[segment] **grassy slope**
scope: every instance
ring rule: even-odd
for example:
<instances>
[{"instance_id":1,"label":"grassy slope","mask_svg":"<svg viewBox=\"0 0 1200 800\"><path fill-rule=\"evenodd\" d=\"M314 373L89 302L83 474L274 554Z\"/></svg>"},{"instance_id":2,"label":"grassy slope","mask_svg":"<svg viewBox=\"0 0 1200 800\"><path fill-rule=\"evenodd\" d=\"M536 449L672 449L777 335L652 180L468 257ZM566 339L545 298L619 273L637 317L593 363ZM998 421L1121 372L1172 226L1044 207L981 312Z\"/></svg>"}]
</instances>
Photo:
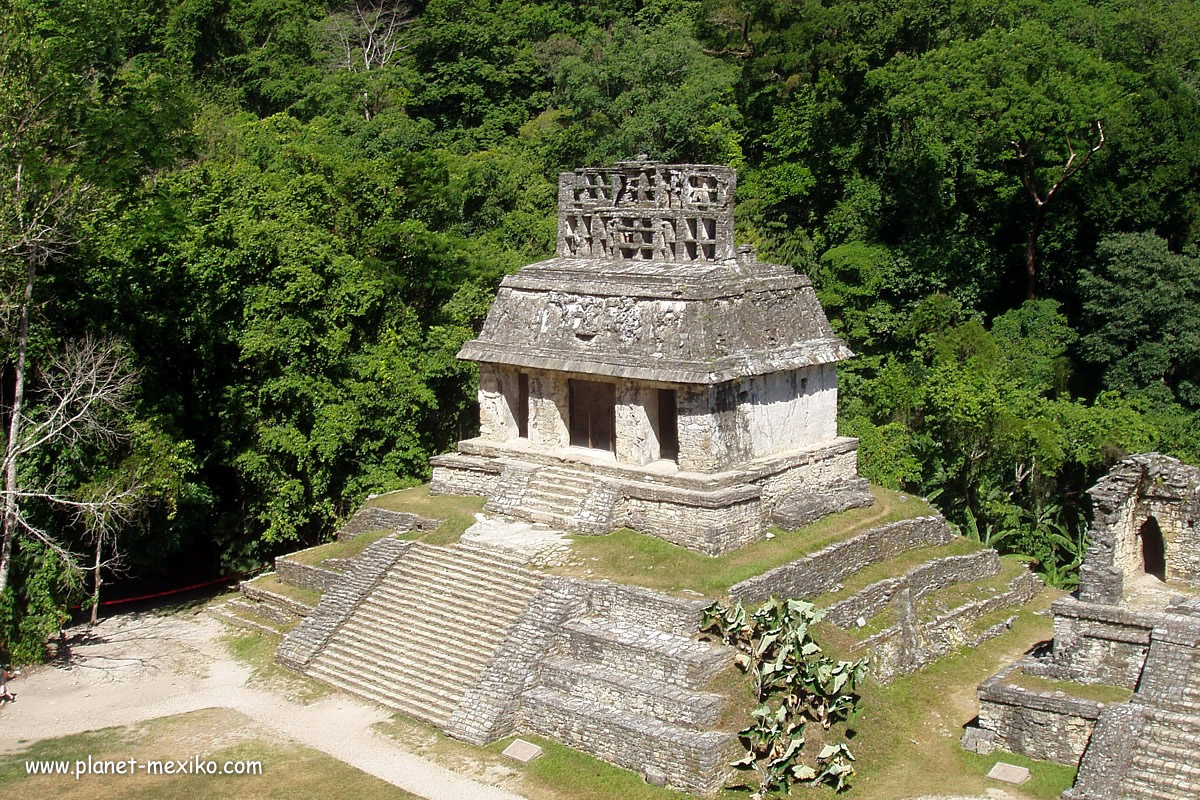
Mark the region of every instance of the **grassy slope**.
<instances>
[{"instance_id":1,"label":"grassy slope","mask_svg":"<svg viewBox=\"0 0 1200 800\"><path fill-rule=\"evenodd\" d=\"M711 596L720 595L732 585L777 566L791 562L832 543L885 523L934 513L924 500L873 486L876 501L872 506L832 515L796 531L775 531L774 538L761 540L724 556L711 557L626 529L604 536L577 536L572 543L575 565L552 570L558 574L604 578L664 591L688 590Z\"/></svg>"},{"instance_id":2,"label":"grassy slope","mask_svg":"<svg viewBox=\"0 0 1200 800\"><path fill-rule=\"evenodd\" d=\"M430 532L414 532L403 537L419 540L434 545L444 545L456 543L463 532L474 523L474 515L480 512L486 499L475 496L443 495L430 496L428 484L388 493L368 500L363 506L414 513L425 517L444 520L441 526Z\"/></svg>"}]
</instances>

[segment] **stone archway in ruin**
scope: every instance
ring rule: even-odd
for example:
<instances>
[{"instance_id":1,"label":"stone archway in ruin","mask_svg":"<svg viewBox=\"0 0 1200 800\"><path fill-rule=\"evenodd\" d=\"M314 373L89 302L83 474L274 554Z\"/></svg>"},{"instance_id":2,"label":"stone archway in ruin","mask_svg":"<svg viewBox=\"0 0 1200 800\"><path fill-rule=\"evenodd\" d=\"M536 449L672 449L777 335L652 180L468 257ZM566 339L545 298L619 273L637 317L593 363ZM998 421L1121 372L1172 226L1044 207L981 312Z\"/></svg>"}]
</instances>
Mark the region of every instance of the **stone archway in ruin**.
<instances>
[{"instance_id":1,"label":"stone archway in ruin","mask_svg":"<svg viewBox=\"0 0 1200 800\"><path fill-rule=\"evenodd\" d=\"M1166 551L1165 540L1159 523L1155 516L1149 516L1140 528L1137 535L1140 548L1142 566L1145 574L1154 576L1161 580L1166 580Z\"/></svg>"}]
</instances>

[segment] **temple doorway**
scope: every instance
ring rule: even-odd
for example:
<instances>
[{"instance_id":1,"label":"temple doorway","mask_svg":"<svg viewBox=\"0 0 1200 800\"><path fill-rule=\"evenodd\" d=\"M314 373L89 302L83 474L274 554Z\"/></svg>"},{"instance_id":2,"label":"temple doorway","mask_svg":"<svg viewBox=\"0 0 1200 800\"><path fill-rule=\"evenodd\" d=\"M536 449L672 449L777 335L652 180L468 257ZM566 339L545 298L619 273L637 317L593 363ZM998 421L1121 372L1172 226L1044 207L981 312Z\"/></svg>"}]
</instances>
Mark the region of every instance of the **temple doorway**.
<instances>
[{"instance_id":1,"label":"temple doorway","mask_svg":"<svg viewBox=\"0 0 1200 800\"><path fill-rule=\"evenodd\" d=\"M572 446L611 451L615 451L615 384L573 379L568 381L570 442Z\"/></svg>"},{"instance_id":2,"label":"temple doorway","mask_svg":"<svg viewBox=\"0 0 1200 800\"><path fill-rule=\"evenodd\" d=\"M1138 536L1140 543L1143 567L1146 574L1154 576L1161 580L1166 581L1165 544L1159 523L1155 517L1151 516L1144 522L1139 530Z\"/></svg>"}]
</instances>

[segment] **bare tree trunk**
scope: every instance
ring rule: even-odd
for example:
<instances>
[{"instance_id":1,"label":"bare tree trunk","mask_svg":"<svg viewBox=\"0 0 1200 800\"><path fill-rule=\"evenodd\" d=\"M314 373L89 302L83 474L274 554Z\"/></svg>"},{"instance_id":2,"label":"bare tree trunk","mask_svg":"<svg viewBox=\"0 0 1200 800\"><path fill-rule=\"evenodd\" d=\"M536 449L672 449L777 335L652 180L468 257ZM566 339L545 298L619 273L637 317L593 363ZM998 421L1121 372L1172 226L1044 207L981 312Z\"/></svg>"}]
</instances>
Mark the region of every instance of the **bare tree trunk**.
<instances>
[{"instance_id":1,"label":"bare tree trunk","mask_svg":"<svg viewBox=\"0 0 1200 800\"><path fill-rule=\"evenodd\" d=\"M3 540L0 546L0 594L4 591L7 585L12 552L12 544L18 523L16 503L17 477L17 451L21 430L30 314L33 288L37 266L36 257L28 260L28 271L20 313L17 359L13 400L6 446L4 486Z\"/></svg>"},{"instance_id":2,"label":"bare tree trunk","mask_svg":"<svg viewBox=\"0 0 1200 800\"><path fill-rule=\"evenodd\" d=\"M102 579L102 574L101 576L103 537L97 535L95 546L95 553L93 569L93 584L92 605L90 614L89 627L95 626L98 622L98 612Z\"/></svg>"},{"instance_id":3,"label":"bare tree trunk","mask_svg":"<svg viewBox=\"0 0 1200 800\"><path fill-rule=\"evenodd\" d=\"M1035 207L1034 218L1027 242L1025 261L1026 285L1026 300L1033 300L1037 299L1036 272L1037 244L1045 222L1046 206L1038 203Z\"/></svg>"}]
</instances>

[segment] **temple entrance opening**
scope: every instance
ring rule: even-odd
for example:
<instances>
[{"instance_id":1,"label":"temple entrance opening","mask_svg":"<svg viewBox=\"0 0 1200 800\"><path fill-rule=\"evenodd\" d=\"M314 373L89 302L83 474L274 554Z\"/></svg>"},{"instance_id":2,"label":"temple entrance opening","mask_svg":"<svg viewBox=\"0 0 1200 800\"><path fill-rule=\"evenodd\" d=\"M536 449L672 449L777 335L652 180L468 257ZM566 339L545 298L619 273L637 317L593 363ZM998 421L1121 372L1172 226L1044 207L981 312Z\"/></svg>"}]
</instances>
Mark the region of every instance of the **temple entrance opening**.
<instances>
[{"instance_id":1,"label":"temple entrance opening","mask_svg":"<svg viewBox=\"0 0 1200 800\"><path fill-rule=\"evenodd\" d=\"M659 458L677 462L679 445L678 430L678 416L676 391L672 389L658 389L658 409L655 433L659 443Z\"/></svg>"},{"instance_id":2,"label":"temple entrance opening","mask_svg":"<svg viewBox=\"0 0 1200 800\"><path fill-rule=\"evenodd\" d=\"M569 393L569 415L570 445L578 447L615 452L615 384L572 379L568 381Z\"/></svg>"},{"instance_id":3,"label":"temple entrance opening","mask_svg":"<svg viewBox=\"0 0 1200 800\"><path fill-rule=\"evenodd\" d=\"M1139 530L1138 536L1140 541L1143 567L1145 574L1154 576L1161 580L1166 581L1165 544L1160 526L1156 518L1151 516L1144 522Z\"/></svg>"}]
</instances>

